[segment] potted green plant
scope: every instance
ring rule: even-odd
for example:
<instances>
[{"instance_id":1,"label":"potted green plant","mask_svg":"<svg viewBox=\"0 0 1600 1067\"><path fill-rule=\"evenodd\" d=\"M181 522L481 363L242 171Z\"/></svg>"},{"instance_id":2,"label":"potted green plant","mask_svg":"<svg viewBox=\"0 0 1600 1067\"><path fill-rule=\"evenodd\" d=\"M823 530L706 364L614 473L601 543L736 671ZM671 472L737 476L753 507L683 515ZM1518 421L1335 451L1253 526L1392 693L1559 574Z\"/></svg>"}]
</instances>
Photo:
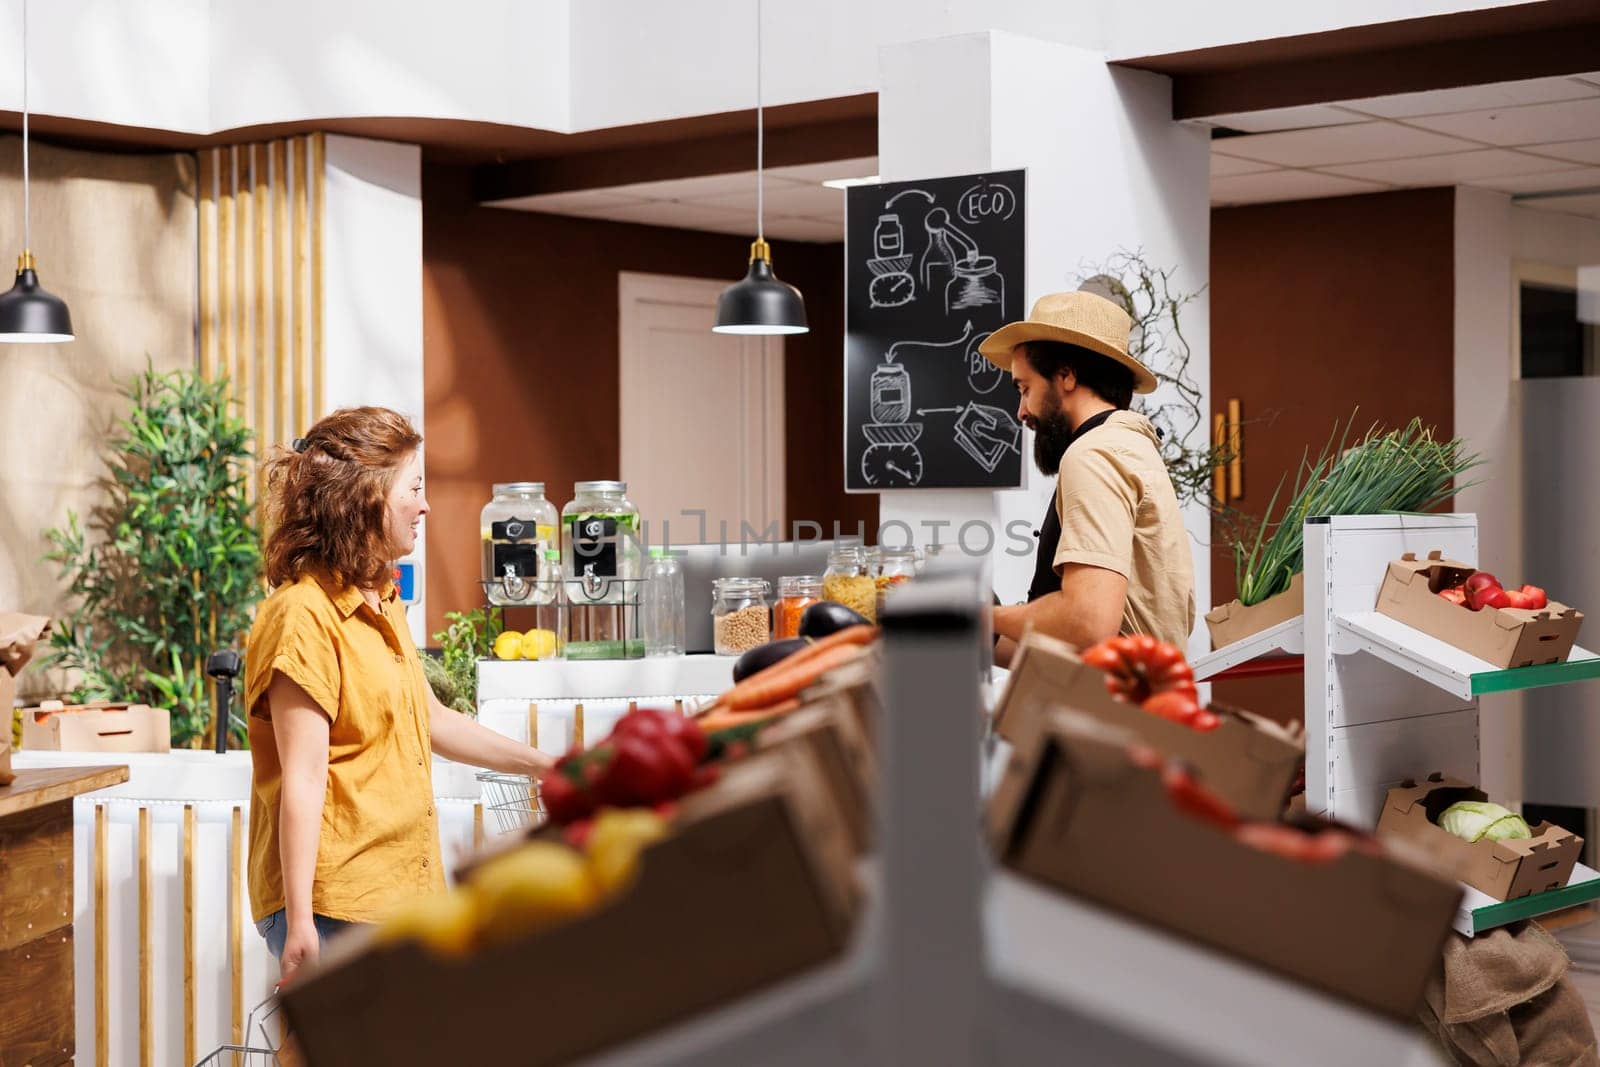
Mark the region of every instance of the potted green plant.
<instances>
[{"instance_id":1,"label":"potted green plant","mask_svg":"<svg viewBox=\"0 0 1600 1067\"><path fill-rule=\"evenodd\" d=\"M252 607L263 594L260 541L246 484L253 461L250 430L231 412L226 380L208 381L190 369L161 374L148 367L125 388L131 412L117 423L109 442L105 501L84 520L70 512L65 526L49 531L49 560L58 566L68 587L69 605L54 629L49 665L74 671L73 701L101 699L147 703L170 709L173 745L199 747L209 739L213 716L203 666L209 652L240 643L249 625ZM234 726L233 733L243 743L244 731Z\"/></svg>"}]
</instances>

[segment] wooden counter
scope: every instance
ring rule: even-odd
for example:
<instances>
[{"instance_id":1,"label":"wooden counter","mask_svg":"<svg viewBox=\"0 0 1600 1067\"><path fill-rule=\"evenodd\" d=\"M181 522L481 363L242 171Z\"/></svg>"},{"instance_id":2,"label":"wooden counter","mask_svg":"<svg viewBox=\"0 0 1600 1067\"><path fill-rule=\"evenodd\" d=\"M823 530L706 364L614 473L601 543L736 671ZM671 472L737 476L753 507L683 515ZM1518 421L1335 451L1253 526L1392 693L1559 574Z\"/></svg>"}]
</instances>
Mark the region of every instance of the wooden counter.
<instances>
[{"instance_id":1,"label":"wooden counter","mask_svg":"<svg viewBox=\"0 0 1600 1067\"><path fill-rule=\"evenodd\" d=\"M0 935L0 1062L48 1067L73 1061L75 1042L73 955L73 797L123 782L129 777L125 765L19 770L14 782L0 790Z\"/></svg>"}]
</instances>

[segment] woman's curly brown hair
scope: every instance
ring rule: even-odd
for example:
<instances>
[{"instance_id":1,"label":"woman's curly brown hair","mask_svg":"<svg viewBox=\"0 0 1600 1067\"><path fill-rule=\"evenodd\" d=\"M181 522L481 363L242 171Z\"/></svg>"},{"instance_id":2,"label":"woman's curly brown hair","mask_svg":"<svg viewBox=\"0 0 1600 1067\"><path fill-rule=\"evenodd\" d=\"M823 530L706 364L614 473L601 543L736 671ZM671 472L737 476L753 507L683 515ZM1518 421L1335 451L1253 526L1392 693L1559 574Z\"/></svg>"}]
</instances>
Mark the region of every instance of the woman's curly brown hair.
<instances>
[{"instance_id":1,"label":"woman's curly brown hair","mask_svg":"<svg viewBox=\"0 0 1600 1067\"><path fill-rule=\"evenodd\" d=\"M265 466L267 536L265 544L266 576L272 587L296 581L308 573L326 575L336 583L376 588L388 577L392 566L386 526L386 501L398 470L422 444L422 437L403 415L382 407L342 408L318 421L290 450L281 448Z\"/></svg>"}]
</instances>

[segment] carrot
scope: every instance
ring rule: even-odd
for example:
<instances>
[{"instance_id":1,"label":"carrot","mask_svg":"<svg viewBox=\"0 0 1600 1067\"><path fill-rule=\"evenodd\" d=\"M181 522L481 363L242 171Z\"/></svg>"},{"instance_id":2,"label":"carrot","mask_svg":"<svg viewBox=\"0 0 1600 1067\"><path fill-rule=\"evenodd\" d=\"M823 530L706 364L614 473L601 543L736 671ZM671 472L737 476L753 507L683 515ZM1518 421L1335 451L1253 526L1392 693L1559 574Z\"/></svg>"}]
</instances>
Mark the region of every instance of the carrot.
<instances>
[{"instance_id":1,"label":"carrot","mask_svg":"<svg viewBox=\"0 0 1600 1067\"><path fill-rule=\"evenodd\" d=\"M861 624L837 631L820 639L750 676L719 697L717 703L737 708L742 705L729 702L747 686L778 671L788 671L813 660L833 649L842 645L859 646L869 644L878 634L877 627Z\"/></svg>"},{"instance_id":2,"label":"carrot","mask_svg":"<svg viewBox=\"0 0 1600 1067\"><path fill-rule=\"evenodd\" d=\"M838 644L800 663L791 665L787 660L742 682L723 697L726 705L731 711L741 711L773 705L797 696L800 692L814 683L824 674L852 660L861 654L861 648L853 644Z\"/></svg>"},{"instance_id":3,"label":"carrot","mask_svg":"<svg viewBox=\"0 0 1600 1067\"><path fill-rule=\"evenodd\" d=\"M696 721L704 732L709 733L785 716L800 708L801 704L798 699L790 699L776 705L741 711L723 711Z\"/></svg>"}]
</instances>

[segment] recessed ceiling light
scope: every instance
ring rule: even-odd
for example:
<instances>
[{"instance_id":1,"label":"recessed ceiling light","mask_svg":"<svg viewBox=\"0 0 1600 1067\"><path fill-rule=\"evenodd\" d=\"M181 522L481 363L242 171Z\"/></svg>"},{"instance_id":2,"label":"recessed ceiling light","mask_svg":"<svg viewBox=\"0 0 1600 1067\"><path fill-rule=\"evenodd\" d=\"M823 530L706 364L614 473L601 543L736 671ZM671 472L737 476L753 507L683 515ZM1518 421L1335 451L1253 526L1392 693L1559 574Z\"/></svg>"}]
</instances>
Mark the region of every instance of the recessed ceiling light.
<instances>
[{"instance_id":1,"label":"recessed ceiling light","mask_svg":"<svg viewBox=\"0 0 1600 1067\"><path fill-rule=\"evenodd\" d=\"M857 186L880 184L881 178L877 175L861 177L830 179L820 183L826 187L842 190Z\"/></svg>"}]
</instances>

